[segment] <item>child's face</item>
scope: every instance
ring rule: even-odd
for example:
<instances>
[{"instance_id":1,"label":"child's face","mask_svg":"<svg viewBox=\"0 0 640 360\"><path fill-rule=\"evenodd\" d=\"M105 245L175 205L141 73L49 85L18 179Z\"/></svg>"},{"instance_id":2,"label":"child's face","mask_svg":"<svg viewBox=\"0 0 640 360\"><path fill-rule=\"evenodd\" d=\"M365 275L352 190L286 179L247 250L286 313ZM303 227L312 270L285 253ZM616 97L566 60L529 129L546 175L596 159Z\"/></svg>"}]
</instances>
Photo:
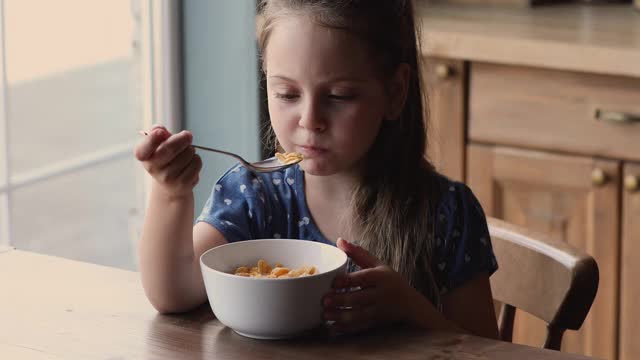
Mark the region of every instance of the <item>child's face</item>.
<instances>
[{"instance_id":1,"label":"child's face","mask_svg":"<svg viewBox=\"0 0 640 360\"><path fill-rule=\"evenodd\" d=\"M303 17L292 17L279 21L272 30L265 54L265 61L267 81L268 103L272 126L281 145L288 152L298 152L304 154L303 169L313 175L328 175L355 170L375 139L388 107L383 82L363 42L349 34L317 25Z\"/></svg>"}]
</instances>

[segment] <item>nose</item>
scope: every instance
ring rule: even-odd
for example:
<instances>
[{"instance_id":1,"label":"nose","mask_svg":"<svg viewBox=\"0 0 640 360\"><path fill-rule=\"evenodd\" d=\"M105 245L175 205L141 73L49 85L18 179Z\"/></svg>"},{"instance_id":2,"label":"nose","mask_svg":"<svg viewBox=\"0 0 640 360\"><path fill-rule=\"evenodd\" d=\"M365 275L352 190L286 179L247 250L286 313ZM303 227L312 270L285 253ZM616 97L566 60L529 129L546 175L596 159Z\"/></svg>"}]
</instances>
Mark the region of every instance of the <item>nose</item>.
<instances>
[{"instance_id":1,"label":"nose","mask_svg":"<svg viewBox=\"0 0 640 360\"><path fill-rule=\"evenodd\" d=\"M321 107L318 101L313 100L309 100L305 104L298 123L299 126L308 130L316 132L323 132L327 127L327 123Z\"/></svg>"}]
</instances>

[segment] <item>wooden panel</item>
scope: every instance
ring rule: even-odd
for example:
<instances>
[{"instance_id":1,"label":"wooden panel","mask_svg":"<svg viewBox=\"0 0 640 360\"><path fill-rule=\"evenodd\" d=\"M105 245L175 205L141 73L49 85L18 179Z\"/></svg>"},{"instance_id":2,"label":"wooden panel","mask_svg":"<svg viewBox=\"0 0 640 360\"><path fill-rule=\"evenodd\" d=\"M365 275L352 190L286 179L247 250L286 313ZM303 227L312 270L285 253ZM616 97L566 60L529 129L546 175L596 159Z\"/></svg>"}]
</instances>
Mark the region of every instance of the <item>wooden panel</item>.
<instances>
[{"instance_id":1,"label":"wooden panel","mask_svg":"<svg viewBox=\"0 0 640 360\"><path fill-rule=\"evenodd\" d=\"M466 75L465 64L461 61L429 57L424 59L424 87L429 98L430 121L428 130L429 138L429 148L427 154L439 171L452 179L460 181L464 180L464 162L465 152L464 148L465 134L465 111L466 103L465 92ZM440 71L447 71L441 74Z\"/></svg>"},{"instance_id":2,"label":"wooden panel","mask_svg":"<svg viewBox=\"0 0 640 360\"><path fill-rule=\"evenodd\" d=\"M418 20L422 23L422 36L423 50L426 55L477 61L532 66L565 70L640 77L640 22L637 14L628 5L610 4L599 4L595 6L579 6L575 4L547 6L541 6L532 11L491 6L435 5L423 0L417 2L416 12Z\"/></svg>"},{"instance_id":3,"label":"wooden panel","mask_svg":"<svg viewBox=\"0 0 640 360\"><path fill-rule=\"evenodd\" d=\"M622 241L621 256L620 323L620 360L633 360L640 359L640 313L640 211L640 190L623 190ZM633 176L640 179L640 164L626 164L624 170L625 178Z\"/></svg>"},{"instance_id":4,"label":"wooden panel","mask_svg":"<svg viewBox=\"0 0 640 360\"><path fill-rule=\"evenodd\" d=\"M471 64L469 136L471 140L557 151L640 160L640 83L640 79L596 75L481 63ZM606 114L621 113L636 117L638 121L623 124L597 120L595 115L596 109Z\"/></svg>"},{"instance_id":5,"label":"wooden panel","mask_svg":"<svg viewBox=\"0 0 640 360\"><path fill-rule=\"evenodd\" d=\"M598 263L600 274L600 285L592 308L581 330L577 332L567 331L563 343L563 350L608 359L616 359L617 333L616 321L618 305L617 291L618 283L618 264L619 236L618 231L619 209L618 199L620 172L619 162L581 157L553 155L547 153L471 144L468 148L468 182L482 204L487 214L533 230L543 231L584 250L595 258ZM514 330L514 341L535 346L542 346L545 332L544 323L520 311L516 314L516 326ZM600 187L592 184L592 173L593 169L601 169L609 179Z\"/></svg>"}]
</instances>

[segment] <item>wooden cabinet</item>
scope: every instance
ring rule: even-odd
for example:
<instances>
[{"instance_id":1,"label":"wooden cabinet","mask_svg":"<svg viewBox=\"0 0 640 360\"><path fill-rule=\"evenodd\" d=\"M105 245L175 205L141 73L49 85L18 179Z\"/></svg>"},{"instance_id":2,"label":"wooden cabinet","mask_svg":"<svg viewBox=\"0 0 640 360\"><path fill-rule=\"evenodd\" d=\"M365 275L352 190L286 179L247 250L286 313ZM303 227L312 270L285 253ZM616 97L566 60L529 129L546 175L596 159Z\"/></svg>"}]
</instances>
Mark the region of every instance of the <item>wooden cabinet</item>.
<instances>
[{"instance_id":1,"label":"wooden cabinet","mask_svg":"<svg viewBox=\"0 0 640 360\"><path fill-rule=\"evenodd\" d=\"M476 142L495 143L554 151L623 159L631 159L640 156L640 126L636 126L640 118L640 80L626 77L601 75L518 66L475 62L470 65L469 138Z\"/></svg>"},{"instance_id":2,"label":"wooden cabinet","mask_svg":"<svg viewBox=\"0 0 640 360\"><path fill-rule=\"evenodd\" d=\"M424 84L429 100L427 110L431 121L427 122L428 130L428 151L427 155L437 166L439 171L446 174L451 178L460 181L464 181L465 135L465 106L459 106L466 103L466 84L467 74L466 65L463 61L459 61L437 58L426 58L424 62L424 76L426 80Z\"/></svg>"},{"instance_id":3,"label":"wooden cabinet","mask_svg":"<svg viewBox=\"0 0 640 360\"><path fill-rule=\"evenodd\" d=\"M600 272L599 290L591 310L581 330L577 332L567 331L563 341L563 351L610 359L640 359L640 322L638 318L640 302L640 261L640 192L634 182L640 182L640 121L635 120L640 114L640 79L490 63L446 59L434 57L426 60L426 89L431 92L430 102L432 127L430 156L441 171L449 177L467 182L480 200L487 214L530 228L545 231L586 251L597 260ZM545 330L542 322L522 312L517 312L514 342L541 347ZM624 121L612 116L621 114Z\"/></svg>"},{"instance_id":4,"label":"wooden cabinet","mask_svg":"<svg viewBox=\"0 0 640 360\"><path fill-rule=\"evenodd\" d=\"M620 328L619 359L624 360L640 359L640 353L640 297L640 163L627 163L624 167L624 189L622 193L622 228L620 306Z\"/></svg>"},{"instance_id":5,"label":"wooden cabinet","mask_svg":"<svg viewBox=\"0 0 640 360\"><path fill-rule=\"evenodd\" d=\"M469 144L468 149L468 158L467 182L483 205L486 214L529 228L546 232L575 246L586 250L596 258L600 274L600 284L596 298L589 314L581 330L577 332L568 331L564 336L562 351L585 354L607 359L614 358L617 345L617 317L618 250L618 238L620 165L618 161L576 156L557 155L549 153L495 146ZM546 330L544 322L518 310L514 332L514 342L540 346L544 341ZM597 175L601 172L605 179L601 181Z\"/></svg>"},{"instance_id":6,"label":"wooden cabinet","mask_svg":"<svg viewBox=\"0 0 640 360\"><path fill-rule=\"evenodd\" d=\"M467 182L478 197L487 213L527 227L546 231L590 253L598 262L600 273L599 289L588 318L579 332L566 332L562 350L614 360L640 360L640 198L640 190L634 189L640 177L640 22L637 14L626 5L581 6L574 4L540 7L535 10L424 4L416 7L422 26L421 38L425 57L425 88L430 91L431 127L429 156L444 174ZM516 318L515 341L541 347L542 324L520 312Z\"/></svg>"}]
</instances>

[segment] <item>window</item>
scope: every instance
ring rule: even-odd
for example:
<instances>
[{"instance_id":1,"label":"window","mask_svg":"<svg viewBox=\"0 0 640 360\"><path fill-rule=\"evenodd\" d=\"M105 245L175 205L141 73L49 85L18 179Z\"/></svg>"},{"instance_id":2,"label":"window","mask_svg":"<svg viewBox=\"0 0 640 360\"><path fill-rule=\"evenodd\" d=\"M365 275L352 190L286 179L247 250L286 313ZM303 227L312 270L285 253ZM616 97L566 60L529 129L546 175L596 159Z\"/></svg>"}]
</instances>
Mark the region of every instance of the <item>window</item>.
<instances>
[{"instance_id":1,"label":"window","mask_svg":"<svg viewBox=\"0 0 640 360\"><path fill-rule=\"evenodd\" d=\"M144 1L120 0L99 1L75 0L42 1L36 0L0 0L0 40L0 67L4 76L0 77L1 114L0 123L0 242L22 249L107 265L129 268L135 268L132 247L132 215L140 212L139 166L134 161L132 152L137 130L143 127L145 109L143 72L145 68L143 50Z\"/></svg>"},{"instance_id":2,"label":"window","mask_svg":"<svg viewBox=\"0 0 640 360\"><path fill-rule=\"evenodd\" d=\"M228 149L255 161L260 155L257 85L258 78L254 31L255 3L235 0L192 2L165 0L0 0L0 245L10 245L20 249L135 270L137 266L136 248L150 179L132 156L132 148L139 139L136 132L158 121L174 131L186 128L194 132L196 142ZM196 214L200 211L214 181L231 163L227 157L202 154L206 164L196 190Z\"/></svg>"}]
</instances>

